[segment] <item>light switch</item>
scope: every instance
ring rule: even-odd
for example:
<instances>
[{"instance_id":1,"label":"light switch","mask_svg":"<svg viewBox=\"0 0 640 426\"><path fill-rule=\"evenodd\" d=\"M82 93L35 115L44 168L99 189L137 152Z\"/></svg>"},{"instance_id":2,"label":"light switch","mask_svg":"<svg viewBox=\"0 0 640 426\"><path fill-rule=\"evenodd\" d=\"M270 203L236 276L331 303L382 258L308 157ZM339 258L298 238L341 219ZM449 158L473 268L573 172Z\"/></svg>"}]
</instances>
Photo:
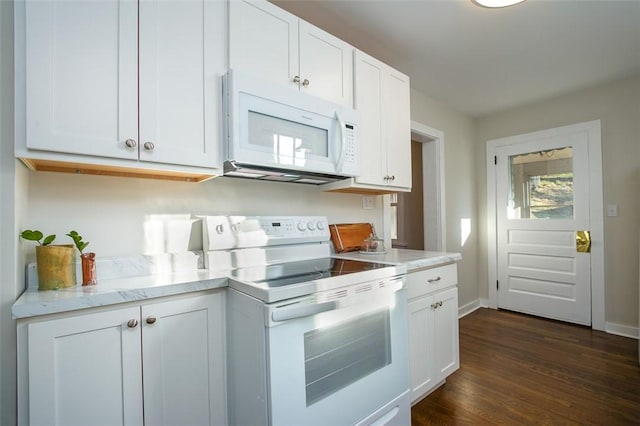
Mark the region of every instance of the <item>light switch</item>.
<instances>
[{"instance_id":1,"label":"light switch","mask_svg":"<svg viewBox=\"0 0 640 426\"><path fill-rule=\"evenodd\" d=\"M610 217L617 217L618 215L618 208L617 204L610 204L612 205L607 205L607 216Z\"/></svg>"}]
</instances>

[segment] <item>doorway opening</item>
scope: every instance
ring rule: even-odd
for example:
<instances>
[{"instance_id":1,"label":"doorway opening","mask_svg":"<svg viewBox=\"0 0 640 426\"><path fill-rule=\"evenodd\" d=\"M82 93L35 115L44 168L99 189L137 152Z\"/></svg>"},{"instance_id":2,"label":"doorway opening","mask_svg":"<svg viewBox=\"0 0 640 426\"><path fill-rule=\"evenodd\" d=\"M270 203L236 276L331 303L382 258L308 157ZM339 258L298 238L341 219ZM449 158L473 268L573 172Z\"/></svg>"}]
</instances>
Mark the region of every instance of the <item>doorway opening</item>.
<instances>
[{"instance_id":1,"label":"doorway opening","mask_svg":"<svg viewBox=\"0 0 640 426\"><path fill-rule=\"evenodd\" d=\"M411 143L412 147L412 191L408 193L401 193L384 196L389 199L384 204L389 211L391 227L391 243L393 248L402 248L433 251L445 251L444 176L444 134L440 131L412 121Z\"/></svg>"}]
</instances>

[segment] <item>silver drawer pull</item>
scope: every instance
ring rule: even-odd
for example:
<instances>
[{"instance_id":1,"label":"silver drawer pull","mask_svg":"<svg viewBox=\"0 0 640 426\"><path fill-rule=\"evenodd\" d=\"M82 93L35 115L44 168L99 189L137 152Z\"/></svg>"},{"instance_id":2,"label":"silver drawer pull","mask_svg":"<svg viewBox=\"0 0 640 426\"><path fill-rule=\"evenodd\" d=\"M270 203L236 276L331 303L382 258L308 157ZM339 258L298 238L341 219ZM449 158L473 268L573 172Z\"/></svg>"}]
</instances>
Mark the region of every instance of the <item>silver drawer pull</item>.
<instances>
[{"instance_id":1,"label":"silver drawer pull","mask_svg":"<svg viewBox=\"0 0 640 426\"><path fill-rule=\"evenodd\" d=\"M434 278L432 278L427 280L428 283L436 283L440 281L442 277L438 276Z\"/></svg>"}]
</instances>

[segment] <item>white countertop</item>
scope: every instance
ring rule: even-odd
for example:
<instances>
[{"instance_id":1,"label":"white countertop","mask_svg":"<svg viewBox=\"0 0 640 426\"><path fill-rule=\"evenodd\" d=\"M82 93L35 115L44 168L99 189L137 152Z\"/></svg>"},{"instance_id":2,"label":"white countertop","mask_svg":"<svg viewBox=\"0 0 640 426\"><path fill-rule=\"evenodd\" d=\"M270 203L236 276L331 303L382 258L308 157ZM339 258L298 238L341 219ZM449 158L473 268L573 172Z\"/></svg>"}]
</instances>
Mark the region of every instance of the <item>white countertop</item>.
<instances>
[{"instance_id":1,"label":"white countertop","mask_svg":"<svg viewBox=\"0 0 640 426\"><path fill-rule=\"evenodd\" d=\"M339 253L333 254L334 257L393 264L406 264L408 271L424 268L437 266L462 260L461 253L438 252L404 249L391 249L382 254L374 254L355 252Z\"/></svg>"},{"instance_id":2,"label":"white countertop","mask_svg":"<svg viewBox=\"0 0 640 426\"><path fill-rule=\"evenodd\" d=\"M207 270L196 270L196 271L147 276L133 277L119 279L101 280L97 285L73 287L50 291L40 291L31 288L24 292L12 307L12 314L14 318L23 318L82 309L116 304L128 302L218 288L227 286L228 273L220 272L215 273Z\"/></svg>"},{"instance_id":3,"label":"white countertop","mask_svg":"<svg viewBox=\"0 0 640 426\"><path fill-rule=\"evenodd\" d=\"M91 286L79 286L50 291L39 291L32 285L22 294L12 307L12 316L17 319L117 304L179 294L225 287L228 285L229 271L214 271L199 269L116 278L116 273L122 273L125 267L129 269L143 270L138 260L126 262L111 262L117 266L108 271L99 266L98 275L98 284ZM458 253L433 252L401 249L392 249L383 254L363 254L356 252L334 254L335 257L400 265L405 263L409 272L417 269L436 266L461 260L462 256Z\"/></svg>"}]
</instances>

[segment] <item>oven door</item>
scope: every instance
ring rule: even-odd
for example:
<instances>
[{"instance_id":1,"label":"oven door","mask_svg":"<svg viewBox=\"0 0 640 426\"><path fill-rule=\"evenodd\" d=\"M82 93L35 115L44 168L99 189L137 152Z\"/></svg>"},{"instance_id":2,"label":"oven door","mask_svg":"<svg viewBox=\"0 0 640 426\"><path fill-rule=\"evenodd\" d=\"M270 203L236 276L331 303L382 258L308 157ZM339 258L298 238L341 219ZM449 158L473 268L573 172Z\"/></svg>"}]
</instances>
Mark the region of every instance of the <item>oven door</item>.
<instances>
[{"instance_id":1,"label":"oven door","mask_svg":"<svg viewBox=\"0 0 640 426\"><path fill-rule=\"evenodd\" d=\"M409 389L407 319L407 297L402 277L385 281L370 283L357 288L369 290L340 289L324 294L320 293L299 303L291 303L269 308L268 350L271 425L353 425L385 406ZM398 418L406 418L407 413L399 412ZM408 412L408 405L400 408ZM397 413L399 408L391 407Z\"/></svg>"}]
</instances>

